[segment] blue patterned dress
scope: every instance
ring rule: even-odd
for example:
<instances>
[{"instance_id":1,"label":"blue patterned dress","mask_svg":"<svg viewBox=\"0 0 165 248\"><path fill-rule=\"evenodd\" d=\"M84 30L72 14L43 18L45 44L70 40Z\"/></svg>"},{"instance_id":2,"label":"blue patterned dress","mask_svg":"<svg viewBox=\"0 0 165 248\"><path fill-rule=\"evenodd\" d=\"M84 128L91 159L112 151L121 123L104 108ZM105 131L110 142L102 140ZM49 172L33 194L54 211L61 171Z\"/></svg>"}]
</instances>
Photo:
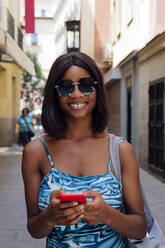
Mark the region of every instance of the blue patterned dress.
<instances>
[{"instance_id":1,"label":"blue patterned dress","mask_svg":"<svg viewBox=\"0 0 165 248\"><path fill-rule=\"evenodd\" d=\"M82 192L86 190L94 190L99 192L102 196L107 204L108 204L120 211L121 211L122 201L122 192L121 185L114 176L111 172L111 159L109 162L109 172L102 175L82 177L73 176L62 172L54 168L53 162L51 158L45 143L41 137L39 137L44 147L49 159L52 168L50 172L44 177L40 185L39 203L39 207L41 211L48 206L50 198L51 193L56 190L62 189L70 193L78 193ZM90 225L81 220L77 223L71 226L55 225L52 231L47 238L46 248L75 248L79 247L108 248L125 248L122 237L118 233L108 226L103 223L96 224L94 225Z\"/></svg>"}]
</instances>

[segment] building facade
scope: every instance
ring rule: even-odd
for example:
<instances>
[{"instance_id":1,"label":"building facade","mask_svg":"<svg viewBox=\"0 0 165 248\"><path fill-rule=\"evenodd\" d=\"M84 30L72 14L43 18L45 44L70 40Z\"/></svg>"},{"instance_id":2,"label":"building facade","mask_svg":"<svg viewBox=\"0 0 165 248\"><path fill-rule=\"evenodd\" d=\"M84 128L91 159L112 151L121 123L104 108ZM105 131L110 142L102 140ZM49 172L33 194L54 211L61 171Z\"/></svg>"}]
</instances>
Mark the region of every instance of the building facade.
<instances>
[{"instance_id":1,"label":"building facade","mask_svg":"<svg viewBox=\"0 0 165 248\"><path fill-rule=\"evenodd\" d=\"M65 53L73 51L79 51L80 45L80 12L81 0L61 0L61 1L55 14L54 19L55 43L57 55L57 57Z\"/></svg>"},{"instance_id":2,"label":"building facade","mask_svg":"<svg viewBox=\"0 0 165 248\"><path fill-rule=\"evenodd\" d=\"M125 1L115 0L111 0L111 14L110 18L111 28L112 61L112 66L104 75L104 77L108 91L110 104L112 107L112 120L108 130L125 137L133 146L140 164L143 168L150 169L164 177L165 173L165 133L164 129L165 111L164 101L165 97L164 90L164 81L165 75L163 67L164 62L164 37L165 25L163 17L165 11L161 0L154 1L144 0L137 1L129 0Z\"/></svg>"},{"instance_id":3,"label":"building facade","mask_svg":"<svg viewBox=\"0 0 165 248\"><path fill-rule=\"evenodd\" d=\"M81 1L81 14L80 18L81 22L80 31L80 51L87 53L89 56L93 58L99 67L103 72L107 71L108 68L111 63L111 55L110 32L110 1L108 0L101 0L103 1L95 0L85 0Z\"/></svg>"},{"instance_id":4,"label":"building facade","mask_svg":"<svg viewBox=\"0 0 165 248\"><path fill-rule=\"evenodd\" d=\"M83 52L87 54L95 60L99 67L102 71L106 71L109 66L109 63L111 63L111 56L110 33L110 21L109 23L110 15L110 0L82 0L84 1L76 0L61 0L57 10L54 18L55 24L55 36L57 53L57 57L62 54L68 52L75 51L79 51Z\"/></svg>"},{"instance_id":5,"label":"building facade","mask_svg":"<svg viewBox=\"0 0 165 248\"><path fill-rule=\"evenodd\" d=\"M56 1L50 0L46 1L42 0L35 0L35 34L25 34L26 45L24 49L29 51L37 55L39 63L40 64L46 80L51 66L55 59L62 54L73 51L81 51L86 53L94 59L102 70L106 71L111 61L110 29L110 1L108 0L67 0L60 0ZM22 5L21 9L23 10L22 15L22 23L24 23L24 1L21 0Z\"/></svg>"},{"instance_id":6,"label":"building facade","mask_svg":"<svg viewBox=\"0 0 165 248\"><path fill-rule=\"evenodd\" d=\"M61 0L46 0L48 1L42 0L35 0L34 2L35 18L35 33L31 34L25 34L24 37L25 43L24 50L36 55L38 62L41 67L44 78L47 79L48 73L52 64L54 61L56 57L57 50L55 42L56 37L54 29L54 17L57 7ZM24 0L21 0L21 21L24 26L25 24L25 18L24 20L25 12L25 5Z\"/></svg>"},{"instance_id":7,"label":"building facade","mask_svg":"<svg viewBox=\"0 0 165 248\"><path fill-rule=\"evenodd\" d=\"M32 75L34 75L34 68L33 64L25 54L23 50L23 35L21 30L20 19L20 0L0 0L0 138L0 146L9 146L16 141L15 130L15 125L16 119L20 113L20 103L21 81L21 72L23 68Z\"/></svg>"}]
</instances>

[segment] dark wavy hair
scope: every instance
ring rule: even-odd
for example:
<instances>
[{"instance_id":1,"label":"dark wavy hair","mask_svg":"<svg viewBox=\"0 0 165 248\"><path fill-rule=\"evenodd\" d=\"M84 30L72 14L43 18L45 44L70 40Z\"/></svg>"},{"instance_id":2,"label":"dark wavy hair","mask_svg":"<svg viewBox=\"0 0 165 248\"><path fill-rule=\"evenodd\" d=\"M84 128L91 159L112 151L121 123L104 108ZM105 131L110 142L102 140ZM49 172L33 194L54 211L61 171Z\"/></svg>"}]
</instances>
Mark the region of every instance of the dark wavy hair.
<instances>
[{"instance_id":1,"label":"dark wavy hair","mask_svg":"<svg viewBox=\"0 0 165 248\"><path fill-rule=\"evenodd\" d=\"M27 113L28 115L30 111L29 110L27 107L24 107L21 112L22 115L24 115L24 111L28 112Z\"/></svg>"},{"instance_id":2,"label":"dark wavy hair","mask_svg":"<svg viewBox=\"0 0 165 248\"><path fill-rule=\"evenodd\" d=\"M61 138L65 136L66 125L65 118L65 114L59 105L58 96L54 86L54 82L61 79L68 68L73 65L81 67L88 71L93 78L98 82L96 90L97 92L96 104L93 113L92 124L94 133L100 133L105 130L108 120L108 110L106 100L103 83L103 77L101 72L95 62L87 55L81 52L73 52L71 53L62 55L56 59L51 68L48 77L46 85L44 91L44 99L42 109L41 121L45 131L54 138Z\"/></svg>"}]
</instances>

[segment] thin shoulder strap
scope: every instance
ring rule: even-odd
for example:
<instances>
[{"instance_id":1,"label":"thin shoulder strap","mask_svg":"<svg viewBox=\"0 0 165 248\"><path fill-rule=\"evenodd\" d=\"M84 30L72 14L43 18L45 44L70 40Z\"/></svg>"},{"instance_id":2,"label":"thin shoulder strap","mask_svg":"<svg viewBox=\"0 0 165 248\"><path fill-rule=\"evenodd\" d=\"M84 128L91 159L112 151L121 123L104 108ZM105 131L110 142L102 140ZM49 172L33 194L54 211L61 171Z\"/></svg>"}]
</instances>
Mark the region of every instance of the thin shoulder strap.
<instances>
[{"instance_id":1,"label":"thin shoulder strap","mask_svg":"<svg viewBox=\"0 0 165 248\"><path fill-rule=\"evenodd\" d=\"M124 138L116 136L112 134L109 134L110 138L110 153L112 160L113 166L115 173L117 179L121 182L121 169L120 164L119 151L119 147L120 143L124 140ZM154 222L154 220L152 216L151 211L148 204L141 182L140 183L141 191L142 193L143 201L145 212L147 224L147 229L148 233L149 233L151 229ZM122 209L124 210L124 205L123 203Z\"/></svg>"},{"instance_id":2,"label":"thin shoulder strap","mask_svg":"<svg viewBox=\"0 0 165 248\"><path fill-rule=\"evenodd\" d=\"M109 160L108 168L108 172L111 173L111 169L112 159Z\"/></svg>"},{"instance_id":3,"label":"thin shoulder strap","mask_svg":"<svg viewBox=\"0 0 165 248\"><path fill-rule=\"evenodd\" d=\"M50 155L47 147L45 142L41 137L41 136L36 137L39 138L44 148L50 162L52 168L54 168L54 165L52 159Z\"/></svg>"}]
</instances>

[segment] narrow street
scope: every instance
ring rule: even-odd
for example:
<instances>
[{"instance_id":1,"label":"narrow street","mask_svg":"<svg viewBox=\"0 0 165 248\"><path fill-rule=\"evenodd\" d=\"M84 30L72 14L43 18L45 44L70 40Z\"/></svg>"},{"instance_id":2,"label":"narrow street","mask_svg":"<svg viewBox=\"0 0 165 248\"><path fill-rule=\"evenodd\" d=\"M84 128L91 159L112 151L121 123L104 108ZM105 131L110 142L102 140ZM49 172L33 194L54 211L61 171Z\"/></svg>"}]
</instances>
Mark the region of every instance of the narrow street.
<instances>
[{"instance_id":1,"label":"narrow street","mask_svg":"<svg viewBox=\"0 0 165 248\"><path fill-rule=\"evenodd\" d=\"M45 239L40 240L36 240L32 238L28 233L26 229L26 213L24 197L23 183L21 175L21 148L15 145L9 150L1 148L0 151L0 163L1 167L0 174L0 248L45 248ZM157 179L141 169L140 171L142 183L147 197L150 203L151 210L159 223L165 235L165 216L164 212L165 200L165 184L161 182Z\"/></svg>"},{"instance_id":2,"label":"narrow street","mask_svg":"<svg viewBox=\"0 0 165 248\"><path fill-rule=\"evenodd\" d=\"M26 226L26 211L24 198L24 194L23 183L21 175L21 153L16 146L15 151L8 151L1 153L0 151L0 163L1 167L0 174L0 248L45 248L45 240L37 240L32 238L27 231Z\"/></svg>"}]
</instances>

